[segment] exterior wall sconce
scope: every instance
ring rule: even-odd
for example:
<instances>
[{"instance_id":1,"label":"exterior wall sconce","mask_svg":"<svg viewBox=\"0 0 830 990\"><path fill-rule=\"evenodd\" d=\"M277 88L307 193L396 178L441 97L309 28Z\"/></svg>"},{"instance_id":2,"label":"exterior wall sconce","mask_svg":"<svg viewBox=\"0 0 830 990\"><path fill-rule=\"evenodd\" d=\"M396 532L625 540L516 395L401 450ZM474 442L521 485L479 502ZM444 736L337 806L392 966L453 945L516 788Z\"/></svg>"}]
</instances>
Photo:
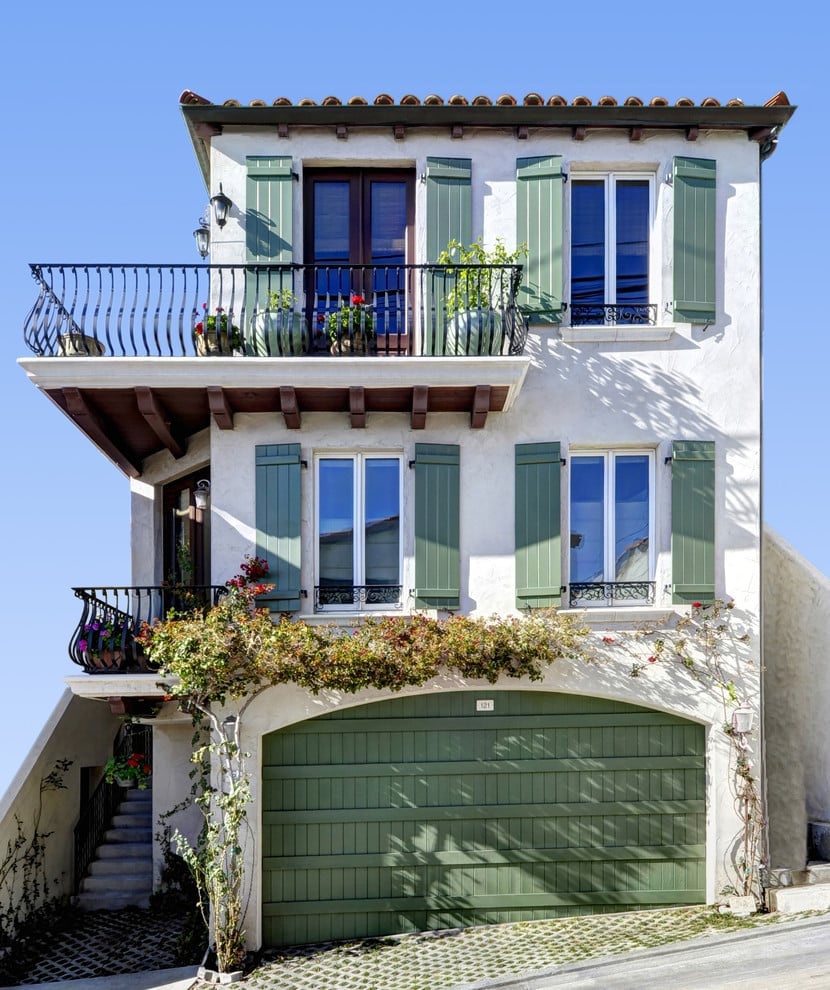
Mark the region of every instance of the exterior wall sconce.
<instances>
[{"instance_id":1,"label":"exterior wall sconce","mask_svg":"<svg viewBox=\"0 0 830 990\"><path fill-rule=\"evenodd\" d=\"M202 479L197 482L194 489L194 497L195 507L201 510L205 510L208 506L210 494L210 481L206 479Z\"/></svg>"},{"instance_id":2,"label":"exterior wall sconce","mask_svg":"<svg viewBox=\"0 0 830 990\"><path fill-rule=\"evenodd\" d=\"M209 224L205 218L200 219L198 228L193 231L193 235L195 239L200 256L204 258L209 254L210 236Z\"/></svg>"},{"instance_id":3,"label":"exterior wall sconce","mask_svg":"<svg viewBox=\"0 0 830 990\"><path fill-rule=\"evenodd\" d=\"M733 731L739 738L742 744L741 748L745 748L745 741L744 737L752 730L754 719L754 713L752 709L745 700L732 712L732 727Z\"/></svg>"},{"instance_id":4,"label":"exterior wall sconce","mask_svg":"<svg viewBox=\"0 0 830 990\"><path fill-rule=\"evenodd\" d=\"M217 225L221 228L225 226L230 209L233 205L232 201L223 193L222 185L220 182L220 188L219 193L210 198L210 205L213 207L214 215Z\"/></svg>"}]
</instances>

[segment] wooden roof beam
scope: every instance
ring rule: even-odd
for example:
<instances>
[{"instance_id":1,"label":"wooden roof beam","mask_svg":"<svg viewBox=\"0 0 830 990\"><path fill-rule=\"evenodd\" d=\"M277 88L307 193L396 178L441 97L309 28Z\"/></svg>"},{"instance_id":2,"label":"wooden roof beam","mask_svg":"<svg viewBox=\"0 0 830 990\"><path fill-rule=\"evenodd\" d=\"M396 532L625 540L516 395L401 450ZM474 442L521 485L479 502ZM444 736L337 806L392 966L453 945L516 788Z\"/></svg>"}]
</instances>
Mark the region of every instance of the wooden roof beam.
<instances>
[{"instance_id":1,"label":"wooden roof beam","mask_svg":"<svg viewBox=\"0 0 830 990\"><path fill-rule=\"evenodd\" d=\"M351 386L349 390L350 419L352 428L365 428L366 424L365 393L365 388L362 386Z\"/></svg>"},{"instance_id":2,"label":"wooden roof beam","mask_svg":"<svg viewBox=\"0 0 830 990\"><path fill-rule=\"evenodd\" d=\"M478 385L475 389L473 400L473 405L471 415L471 428L476 429L482 429L485 425L490 405L491 386L487 385Z\"/></svg>"},{"instance_id":3,"label":"wooden roof beam","mask_svg":"<svg viewBox=\"0 0 830 990\"><path fill-rule=\"evenodd\" d=\"M207 386L206 390L209 408L219 429L226 430L233 430L234 426L233 419L233 412L227 399L224 388L220 386Z\"/></svg>"},{"instance_id":4,"label":"wooden roof beam","mask_svg":"<svg viewBox=\"0 0 830 990\"><path fill-rule=\"evenodd\" d=\"M117 465L128 477L137 478L141 476L141 466L109 436L99 417L88 403L82 392L76 388L63 388L62 392L68 414L101 451Z\"/></svg>"},{"instance_id":5,"label":"wooden roof beam","mask_svg":"<svg viewBox=\"0 0 830 990\"><path fill-rule=\"evenodd\" d=\"M180 458L186 453L186 447L172 431L170 419L168 414L161 403L148 386L136 386L134 390L139 411L160 441L176 460Z\"/></svg>"},{"instance_id":6,"label":"wooden roof beam","mask_svg":"<svg viewBox=\"0 0 830 990\"><path fill-rule=\"evenodd\" d=\"M280 394L280 407L284 420L286 428L292 430L301 428L301 416L295 388L291 386L281 386L279 390Z\"/></svg>"},{"instance_id":7,"label":"wooden roof beam","mask_svg":"<svg viewBox=\"0 0 830 990\"><path fill-rule=\"evenodd\" d=\"M428 394L429 390L428 386L420 385L413 386L411 418L411 428L414 430L424 430L426 423L426 417L428 406Z\"/></svg>"}]
</instances>

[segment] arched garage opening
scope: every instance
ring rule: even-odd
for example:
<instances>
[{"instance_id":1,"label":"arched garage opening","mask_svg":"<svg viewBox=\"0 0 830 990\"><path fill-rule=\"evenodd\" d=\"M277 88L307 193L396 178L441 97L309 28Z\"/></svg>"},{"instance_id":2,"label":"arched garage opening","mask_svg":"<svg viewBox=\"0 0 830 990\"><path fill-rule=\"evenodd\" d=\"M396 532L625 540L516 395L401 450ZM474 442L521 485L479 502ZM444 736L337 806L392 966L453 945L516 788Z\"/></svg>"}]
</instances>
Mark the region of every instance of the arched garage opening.
<instances>
[{"instance_id":1,"label":"arched garage opening","mask_svg":"<svg viewBox=\"0 0 830 990\"><path fill-rule=\"evenodd\" d=\"M702 725L649 709L597 698L528 691L476 690L393 699L336 711L272 733L263 738L263 945L270 946L702 902L705 898L705 733Z\"/></svg>"}]
</instances>

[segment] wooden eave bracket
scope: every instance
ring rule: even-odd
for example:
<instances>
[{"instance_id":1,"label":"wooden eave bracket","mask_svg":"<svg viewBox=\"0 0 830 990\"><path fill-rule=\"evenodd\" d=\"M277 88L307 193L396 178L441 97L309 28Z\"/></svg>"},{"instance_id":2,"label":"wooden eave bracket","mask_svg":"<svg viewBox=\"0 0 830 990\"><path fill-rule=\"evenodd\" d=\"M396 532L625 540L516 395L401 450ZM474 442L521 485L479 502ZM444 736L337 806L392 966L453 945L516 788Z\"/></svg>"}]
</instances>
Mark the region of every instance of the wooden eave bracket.
<instances>
[{"instance_id":1,"label":"wooden eave bracket","mask_svg":"<svg viewBox=\"0 0 830 990\"><path fill-rule=\"evenodd\" d=\"M219 429L226 430L233 430L234 426L233 419L233 412L228 401L223 387L219 386L207 386L206 390L209 408Z\"/></svg>"},{"instance_id":2,"label":"wooden eave bracket","mask_svg":"<svg viewBox=\"0 0 830 990\"><path fill-rule=\"evenodd\" d=\"M289 131L287 123L279 123L277 126L277 131L278 137L283 138L287 138L289 135Z\"/></svg>"},{"instance_id":3,"label":"wooden eave bracket","mask_svg":"<svg viewBox=\"0 0 830 990\"><path fill-rule=\"evenodd\" d=\"M125 453L108 435L100 419L87 402L81 391L76 388L63 388L62 392L68 414L101 450L108 457L130 478L139 478L142 472L139 464Z\"/></svg>"},{"instance_id":4,"label":"wooden eave bracket","mask_svg":"<svg viewBox=\"0 0 830 990\"><path fill-rule=\"evenodd\" d=\"M462 139L464 134L464 129L462 125L458 124L453 124L450 128L450 134L452 139Z\"/></svg>"},{"instance_id":5,"label":"wooden eave bracket","mask_svg":"<svg viewBox=\"0 0 830 990\"><path fill-rule=\"evenodd\" d=\"M641 127L632 127L629 131L629 140L632 142L638 142L642 140L643 136L644 129Z\"/></svg>"},{"instance_id":6,"label":"wooden eave bracket","mask_svg":"<svg viewBox=\"0 0 830 990\"><path fill-rule=\"evenodd\" d=\"M774 134L774 128L766 127L762 128L758 128L748 131L748 138L761 144L768 140Z\"/></svg>"},{"instance_id":7,"label":"wooden eave bracket","mask_svg":"<svg viewBox=\"0 0 830 990\"><path fill-rule=\"evenodd\" d=\"M301 416L295 388L291 386L281 386L279 391L280 393L280 407L284 420L287 429L301 429Z\"/></svg>"},{"instance_id":8,"label":"wooden eave bracket","mask_svg":"<svg viewBox=\"0 0 830 990\"><path fill-rule=\"evenodd\" d=\"M490 406L491 386L487 385L479 385L475 388L471 418L471 428L476 429L482 429L485 425Z\"/></svg>"},{"instance_id":9,"label":"wooden eave bracket","mask_svg":"<svg viewBox=\"0 0 830 990\"><path fill-rule=\"evenodd\" d=\"M698 139L700 128L697 126L693 126L686 128L686 140L692 142L696 141Z\"/></svg>"},{"instance_id":10,"label":"wooden eave bracket","mask_svg":"<svg viewBox=\"0 0 830 990\"><path fill-rule=\"evenodd\" d=\"M405 125L401 124L394 124L393 127L393 133L394 139L399 141L404 139L406 135L406 129Z\"/></svg>"},{"instance_id":11,"label":"wooden eave bracket","mask_svg":"<svg viewBox=\"0 0 830 990\"><path fill-rule=\"evenodd\" d=\"M343 124L336 124L335 129L336 137L341 140L345 140L348 139L348 129L347 125Z\"/></svg>"},{"instance_id":12,"label":"wooden eave bracket","mask_svg":"<svg viewBox=\"0 0 830 990\"><path fill-rule=\"evenodd\" d=\"M520 125L516 127L516 131L515 135L518 140L524 140L528 139L529 133L529 129L527 125Z\"/></svg>"},{"instance_id":13,"label":"wooden eave bracket","mask_svg":"<svg viewBox=\"0 0 830 990\"><path fill-rule=\"evenodd\" d=\"M362 386L350 386L349 393L350 419L352 428L365 428L366 424L365 393L365 388Z\"/></svg>"},{"instance_id":14,"label":"wooden eave bracket","mask_svg":"<svg viewBox=\"0 0 830 990\"><path fill-rule=\"evenodd\" d=\"M195 124L194 130L197 136L203 140L210 140L212 137L221 135L223 131L222 125L201 121Z\"/></svg>"},{"instance_id":15,"label":"wooden eave bracket","mask_svg":"<svg viewBox=\"0 0 830 990\"><path fill-rule=\"evenodd\" d=\"M582 126L572 128L572 136L573 140L580 141L584 141L586 136L586 127Z\"/></svg>"},{"instance_id":16,"label":"wooden eave bracket","mask_svg":"<svg viewBox=\"0 0 830 990\"><path fill-rule=\"evenodd\" d=\"M170 418L163 405L154 394L151 388L144 386L136 386L134 390L139 411L159 440L175 459L180 459L186 452L186 447L172 431Z\"/></svg>"},{"instance_id":17,"label":"wooden eave bracket","mask_svg":"<svg viewBox=\"0 0 830 990\"><path fill-rule=\"evenodd\" d=\"M417 385L413 387L411 418L411 428L414 430L424 430L426 423L426 416L428 409L428 386L422 385Z\"/></svg>"}]
</instances>

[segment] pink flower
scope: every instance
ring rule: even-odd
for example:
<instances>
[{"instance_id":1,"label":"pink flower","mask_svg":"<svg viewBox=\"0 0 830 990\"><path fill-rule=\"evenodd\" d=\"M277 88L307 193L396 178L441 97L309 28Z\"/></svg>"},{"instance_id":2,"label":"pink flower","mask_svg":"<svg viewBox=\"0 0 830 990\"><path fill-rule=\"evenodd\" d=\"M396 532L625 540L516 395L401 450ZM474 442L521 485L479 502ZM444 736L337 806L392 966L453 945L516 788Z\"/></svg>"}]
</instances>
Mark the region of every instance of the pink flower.
<instances>
[{"instance_id":1,"label":"pink flower","mask_svg":"<svg viewBox=\"0 0 830 990\"><path fill-rule=\"evenodd\" d=\"M612 637L606 636L605 635L602 639L603 643L610 644L614 643L615 641Z\"/></svg>"},{"instance_id":2,"label":"pink flower","mask_svg":"<svg viewBox=\"0 0 830 990\"><path fill-rule=\"evenodd\" d=\"M77 644L80 651L85 652L88 646L87 640L83 639L80 639Z\"/></svg>"}]
</instances>

